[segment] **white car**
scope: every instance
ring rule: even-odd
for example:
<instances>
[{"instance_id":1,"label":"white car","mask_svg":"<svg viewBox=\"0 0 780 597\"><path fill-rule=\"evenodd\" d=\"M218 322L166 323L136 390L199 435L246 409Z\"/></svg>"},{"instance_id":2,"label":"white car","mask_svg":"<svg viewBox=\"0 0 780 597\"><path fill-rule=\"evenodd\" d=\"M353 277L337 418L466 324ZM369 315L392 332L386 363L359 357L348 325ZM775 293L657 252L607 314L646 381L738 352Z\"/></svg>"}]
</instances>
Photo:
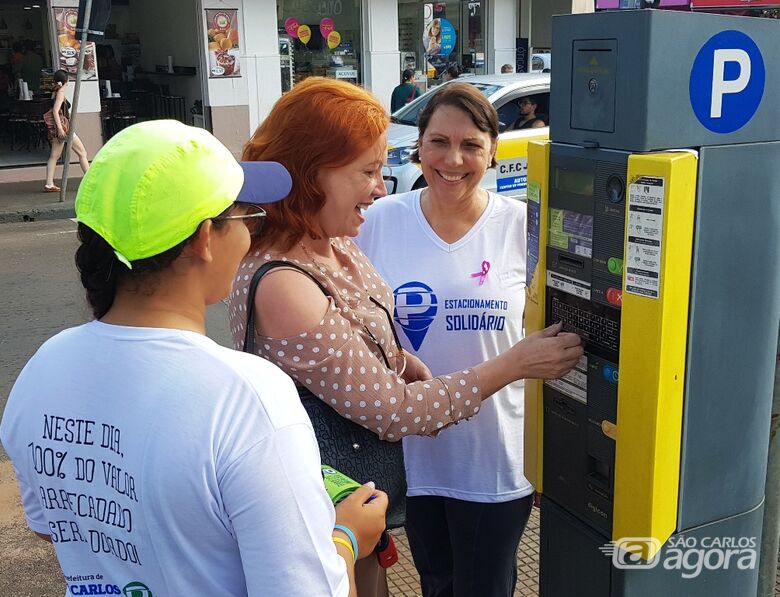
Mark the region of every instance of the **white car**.
<instances>
[{"instance_id":1,"label":"white car","mask_svg":"<svg viewBox=\"0 0 780 597\"><path fill-rule=\"evenodd\" d=\"M524 197L526 190L527 146L528 140L545 139L549 138L549 105L550 73L522 73L514 74L469 76L445 83L431 90L394 113L388 133L388 147L387 164L384 174L389 193L400 193L427 186L419 165L409 161L415 149L418 136L417 124L420 113L432 96L445 86L457 82L470 84L482 91L497 110L500 124L497 154L498 168L488 170L481 183L482 187L511 196ZM534 95L538 103L537 116L543 119L548 126L541 128L512 130L520 115L519 102L523 97Z\"/></svg>"}]
</instances>

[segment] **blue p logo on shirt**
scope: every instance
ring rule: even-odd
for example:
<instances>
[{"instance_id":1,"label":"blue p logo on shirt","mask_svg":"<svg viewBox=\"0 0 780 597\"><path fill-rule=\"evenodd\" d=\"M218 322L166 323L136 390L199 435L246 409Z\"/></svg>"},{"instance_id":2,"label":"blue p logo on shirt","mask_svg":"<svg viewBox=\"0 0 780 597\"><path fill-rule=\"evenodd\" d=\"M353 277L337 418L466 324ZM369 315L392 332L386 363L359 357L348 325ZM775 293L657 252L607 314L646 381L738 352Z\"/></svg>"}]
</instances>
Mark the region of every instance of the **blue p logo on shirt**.
<instances>
[{"instance_id":1,"label":"blue p logo on shirt","mask_svg":"<svg viewBox=\"0 0 780 597\"><path fill-rule=\"evenodd\" d=\"M438 300L432 289L422 282L414 281L402 285L394 290L395 305L394 312L394 319L402 329L415 350L419 349L438 310Z\"/></svg>"},{"instance_id":2,"label":"blue p logo on shirt","mask_svg":"<svg viewBox=\"0 0 780 597\"><path fill-rule=\"evenodd\" d=\"M749 36L739 31L729 30L720 32L709 39L699 51L693 63L689 81L689 94L692 107L697 118L707 129L717 133L732 133L748 123L759 107L763 94L766 76L764 61L759 48Z\"/></svg>"}]
</instances>

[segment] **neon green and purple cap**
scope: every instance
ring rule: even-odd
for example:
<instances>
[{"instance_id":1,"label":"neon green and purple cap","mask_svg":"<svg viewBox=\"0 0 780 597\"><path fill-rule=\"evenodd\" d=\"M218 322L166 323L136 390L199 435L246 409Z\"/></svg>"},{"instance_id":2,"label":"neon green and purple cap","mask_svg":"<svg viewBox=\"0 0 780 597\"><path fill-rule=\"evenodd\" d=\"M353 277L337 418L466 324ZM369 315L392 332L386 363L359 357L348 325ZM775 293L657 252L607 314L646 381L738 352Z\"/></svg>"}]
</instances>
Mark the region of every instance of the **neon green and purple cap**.
<instances>
[{"instance_id":1,"label":"neon green and purple cap","mask_svg":"<svg viewBox=\"0 0 780 597\"><path fill-rule=\"evenodd\" d=\"M171 120L155 120L136 124L120 131L101 148L81 182L75 204L77 221L88 226L109 243L121 261L131 268L131 262L160 254L189 238L203 221L217 216L235 202L255 204L273 203L287 197L293 184L288 171L278 162L238 162L227 148L209 132Z\"/></svg>"}]
</instances>

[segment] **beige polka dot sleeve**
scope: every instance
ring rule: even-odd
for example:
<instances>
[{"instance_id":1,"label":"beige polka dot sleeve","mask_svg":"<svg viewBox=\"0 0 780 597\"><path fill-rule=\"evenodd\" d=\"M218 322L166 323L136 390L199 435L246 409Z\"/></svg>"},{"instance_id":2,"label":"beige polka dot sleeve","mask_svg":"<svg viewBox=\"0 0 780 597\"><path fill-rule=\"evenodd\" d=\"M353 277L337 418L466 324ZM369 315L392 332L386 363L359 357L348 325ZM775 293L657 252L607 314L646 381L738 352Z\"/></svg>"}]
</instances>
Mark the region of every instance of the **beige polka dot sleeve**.
<instances>
[{"instance_id":1,"label":"beige polka dot sleeve","mask_svg":"<svg viewBox=\"0 0 780 597\"><path fill-rule=\"evenodd\" d=\"M295 261L325 285L331 295L329 309L318 326L295 337L273 338L255 334L256 353L276 364L294 379L345 417L377 433L382 439L396 441L407 435L434 435L449 425L478 413L481 401L481 391L476 373L471 369L437 377L431 380L406 384L394 368L402 363L387 314L392 312L392 293L370 263L354 244L347 240L333 246L339 250L342 272L332 272L316 265ZM237 350L243 346L247 290L251 275L262 262L281 258L277 255L253 253L242 262L230 299L231 326ZM383 304L384 310L370 300L370 296Z\"/></svg>"}]
</instances>

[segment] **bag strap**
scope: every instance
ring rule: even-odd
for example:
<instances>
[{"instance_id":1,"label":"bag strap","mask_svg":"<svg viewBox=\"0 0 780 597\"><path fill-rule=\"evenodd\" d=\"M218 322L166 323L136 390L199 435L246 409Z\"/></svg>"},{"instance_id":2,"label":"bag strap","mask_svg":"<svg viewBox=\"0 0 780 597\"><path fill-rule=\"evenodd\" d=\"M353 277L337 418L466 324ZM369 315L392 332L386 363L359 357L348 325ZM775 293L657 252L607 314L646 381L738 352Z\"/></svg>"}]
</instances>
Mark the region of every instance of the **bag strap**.
<instances>
[{"instance_id":1,"label":"bag strap","mask_svg":"<svg viewBox=\"0 0 780 597\"><path fill-rule=\"evenodd\" d=\"M412 87L413 87L412 91L410 95L407 99L406 102L407 104L414 100L416 96L417 90L417 86L413 84Z\"/></svg>"},{"instance_id":2,"label":"bag strap","mask_svg":"<svg viewBox=\"0 0 780 597\"><path fill-rule=\"evenodd\" d=\"M301 267L288 261L275 260L266 263L259 267L255 272L250 283L247 298L246 315L246 328L244 345L242 351L254 354L255 297L258 285L263 276L272 270L283 267L296 270L310 278L321 290L327 297L331 296L322 283L315 278L312 274Z\"/></svg>"}]
</instances>

